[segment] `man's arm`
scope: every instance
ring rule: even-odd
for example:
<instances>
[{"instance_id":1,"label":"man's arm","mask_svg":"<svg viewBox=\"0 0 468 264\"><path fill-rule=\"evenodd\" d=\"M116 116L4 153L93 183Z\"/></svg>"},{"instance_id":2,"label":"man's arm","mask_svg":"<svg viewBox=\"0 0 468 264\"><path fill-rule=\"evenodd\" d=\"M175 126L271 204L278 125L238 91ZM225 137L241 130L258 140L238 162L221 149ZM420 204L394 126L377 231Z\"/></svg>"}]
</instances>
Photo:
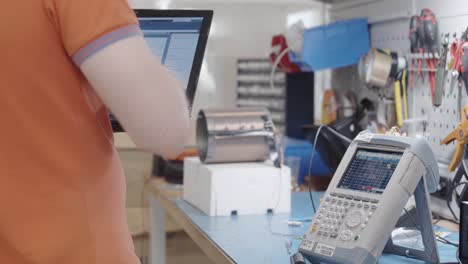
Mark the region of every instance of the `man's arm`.
<instances>
[{"instance_id":1,"label":"man's arm","mask_svg":"<svg viewBox=\"0 0 468 264\"><path fill-rule=\"evenodd\" d=\"M177 155L183 146L188 129L188 109L182 89L172 75L167 72L152 55L143 38L135 14L128 4L127 0L42 0L46 11L51 23L56 29L59 34L66 52L74 62L83 72L102 99L116 116L138 146L151 152L167 157Z\"/></svg>"},{"instance_id":2,"label":"man's arm","mask_svg":"<svg viewBox=\"0 0 468 264\"><path fill-rule=\"evenodd\" d=\"M104 102L115 115L138 147L156 154L166 157L174 157L182 152L189 129L189 121L188 106L182 88L172 74L158 62L147 46L142 36L133 36L116 42L98 51L84 61L80 66L82 71Z\"/></svg>"}]
</instances>

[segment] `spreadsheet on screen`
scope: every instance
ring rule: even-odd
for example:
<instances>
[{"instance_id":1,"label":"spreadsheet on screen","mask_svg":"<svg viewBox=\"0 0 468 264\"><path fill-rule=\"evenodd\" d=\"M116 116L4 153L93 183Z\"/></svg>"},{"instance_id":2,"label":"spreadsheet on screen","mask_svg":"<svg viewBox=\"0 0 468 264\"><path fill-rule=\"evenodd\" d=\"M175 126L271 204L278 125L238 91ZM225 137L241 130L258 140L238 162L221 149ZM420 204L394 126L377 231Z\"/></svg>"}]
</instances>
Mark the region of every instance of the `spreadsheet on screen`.
<instances>
[{"instance_id":1,"label":"spreadsheet on screen","mask_svg":"<svg viewBox=\"0 0 468 264\"><path fill-rule=\"evenodd\" d=\"M159 18L139 18L140 27L144 35L146 41L153 54L159 58L161 63L174 73L177 78L186 90L189 83L190 76L195 58L198 43L200 36L200 32L202 29L203 17L161 17Z\"/></svg>"},{"instance_id":2,"label":"spreadsheet on screen","mask_svg":"<svg viewBox=\"0 0 468 264\"><path fill-rule=\"evenodd\" d=\"M380 194L383 193L391 178L401 158L402 153L394 152L387 152L372 150L365 150L361 149L356 152L355 157L349 165L346 172L341 181L338 187L341 188Z\"/></svg>"}]
</instances>

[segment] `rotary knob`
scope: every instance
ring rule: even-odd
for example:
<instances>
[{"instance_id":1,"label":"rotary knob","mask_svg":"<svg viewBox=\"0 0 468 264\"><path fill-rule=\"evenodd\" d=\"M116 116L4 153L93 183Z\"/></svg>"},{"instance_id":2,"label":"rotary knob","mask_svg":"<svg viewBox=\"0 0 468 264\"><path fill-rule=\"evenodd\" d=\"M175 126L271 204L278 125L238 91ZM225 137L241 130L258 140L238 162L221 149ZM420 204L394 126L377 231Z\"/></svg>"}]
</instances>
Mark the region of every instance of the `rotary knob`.
<instances>
[{"instance_id":1,"label":"rotary knob","mask_svg":"<svg viewBox=\"0 0 468 264\"><path fill-rule=\"evenodd\" d=\"M350 228L354 228L360 225L362 221L362 215L360 211L353 211L355 212L350 213L347 218L346 221L346 225Z\"/></svg>"}]
</instances>

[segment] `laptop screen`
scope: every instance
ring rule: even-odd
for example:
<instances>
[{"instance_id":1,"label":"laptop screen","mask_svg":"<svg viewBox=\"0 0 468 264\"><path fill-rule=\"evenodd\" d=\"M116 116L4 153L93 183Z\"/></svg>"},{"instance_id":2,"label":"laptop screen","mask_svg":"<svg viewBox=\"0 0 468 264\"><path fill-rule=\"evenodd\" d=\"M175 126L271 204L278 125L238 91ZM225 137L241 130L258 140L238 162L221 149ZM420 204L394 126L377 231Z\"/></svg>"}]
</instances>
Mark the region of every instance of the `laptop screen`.
<instances>
[{"instance_id":1,"label":"laptop screen","mask_svg":"<svg viewBox=\"0 0 468 264\"><path fill-rule=\"evenodd\" d=\"M162 64L175 74L176 78L180 81L185 89L188 87L198 45L203 23L203 17L170 17L150 18L147 17L143 18L139 18L140 27L144 34L145 39L152 52L160 59Z\"/></svg>"}]
</instances>

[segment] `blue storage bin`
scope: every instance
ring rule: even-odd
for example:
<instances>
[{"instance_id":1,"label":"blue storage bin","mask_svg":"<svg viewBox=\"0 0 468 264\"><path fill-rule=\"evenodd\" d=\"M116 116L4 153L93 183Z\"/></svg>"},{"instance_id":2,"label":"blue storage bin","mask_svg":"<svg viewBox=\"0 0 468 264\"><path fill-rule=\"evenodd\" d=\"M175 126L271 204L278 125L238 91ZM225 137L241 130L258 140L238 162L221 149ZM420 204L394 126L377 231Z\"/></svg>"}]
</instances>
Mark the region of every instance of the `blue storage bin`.
<instances>
[{"instance_id":1,"label":"blue storage bin","mask_svg":"<svg viewBox=\"0 0 468 264\"><path fill-rule=\"evenodd\" d=\"M306 140L301 140L284 137L283 139L284 153L284 158L286 162L290 157L296 157L300 159L300 166L298 174L298 183L302 185L305 181L305 177L308 175L309 164L313 148L313 144ZM314 155L314 159L312 163L312 169L311 174L318 177L323 176L329 176L333 173L324 162L317 150Z\"/></svg>"},{"instance_id":2,"label":"blue storage bin","mask_svg":"<svg viewBox=\"0 0 468 264\"><path fill-rule=\"evenodd\" d=\"M368 52L370 48L370 42L368 24L368 19L351 19L337 22L327 25L309 29L304 32L304 46L301 55L301 60L304 62L314 71L333 68L338 68L357 64L362 56Z\"/></svg>"}]
</instances>

